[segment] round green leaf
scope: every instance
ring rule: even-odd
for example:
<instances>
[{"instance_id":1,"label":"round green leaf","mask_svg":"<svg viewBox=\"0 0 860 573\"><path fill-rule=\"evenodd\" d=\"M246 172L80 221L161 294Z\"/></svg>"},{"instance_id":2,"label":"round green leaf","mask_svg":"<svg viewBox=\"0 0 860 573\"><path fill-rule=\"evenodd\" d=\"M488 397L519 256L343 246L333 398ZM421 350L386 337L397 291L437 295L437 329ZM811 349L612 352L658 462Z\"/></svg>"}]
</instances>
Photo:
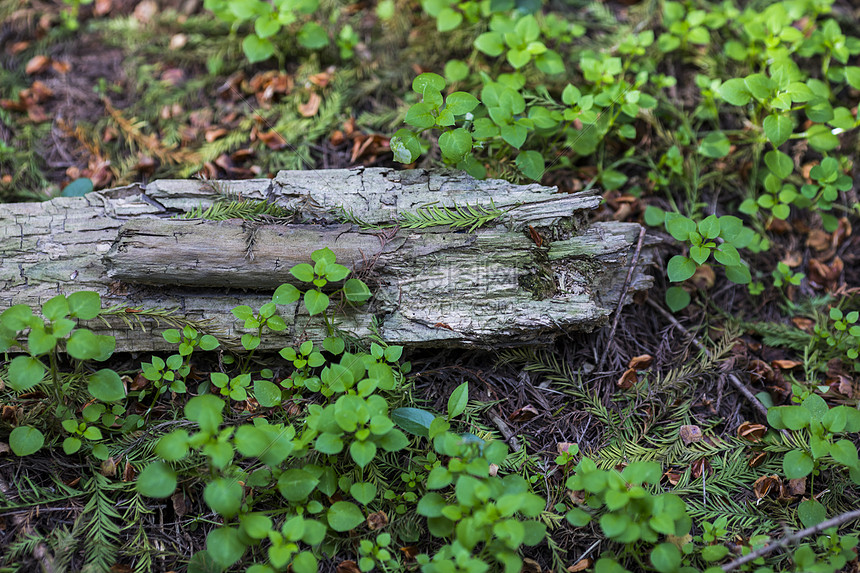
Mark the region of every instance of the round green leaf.
<instances>
[{"instance_id":1,"label":"round green leaf","mask_svg":"<svg viewBox=\"0 0 860 573\"><path fill-rule=\"evenodd\" d=\"M417 159L421 153L421 147L420 142L414 133L408 129L403 128L398 130L390 140L390 148L394 155L394 160L400 163L407 164L411 163Z\"/></svg>"},{"instance_id":2,"label":"round green leaf","mask_svg":"<svg viewBox=\"0 0 860 573\"><path fill-rule=\"evenodd\" d=\"M72 333L67 342L66 349L69 355L80 360L90 360L99 356L102 352L98 336L88 329L78 329Z\"/></svg>"},{"instance_id":3,"label":"round green leaf","mask_svg":"<svg viewBox=\"0 0 860 573\"><path fill-rule=\"evenodd\" d=\"M177 477L175 472L170 466L161 461L157 461L150 464L141 471L137 478L136 487L137 491L144 496L156 498L164 498L168 497L175 491L177 483Z\"/></svg>"},{"instance_id":4,"label":"round green leaf","mask_svg":"<svg viewBox=\"0 0 860 573\"><path fill-rule=\"evenodd\" d=\"M536 181L540 179L543 174L545 166L544 158L540 152L532 150L520 152L516 158L515 162L520 171L528 178Z\"/></svg>"},{"instance_id":5,"label":"round green leaf","mask_svg":"<svg viewBox=\"0 0 860 573\"><path fill-rule=\"evenodd\" d=\"M363 442L359 441L354 441L350 446L349 450L352 458L361 468L366 467L373 459L376 454L377 448L373 442L367 441Z\"/></svg>"},{"instance_id":6,"label":"round green leaf","mask_svg":"<svg viewBox=\"0 0 860 573\"><path fill-rule=\"evenodd\" d=\"M93 191L94 187L92 179L87 178L77 178L64 187L61 193L61 197L81 197Z\"/></svg>"},{"instance_id":7,"label":"round green leaf","mask_svg":"<svg viewBox=\"0 0 860 573\"><path fill-rule=\"evenodd\" d=\"M468 77L469 73L469 67L465 62L455 59L447 61L444 68L444 75L446 80L452 83L460 81Z\"/></svg>"},{"instance_id":8,"label":"round green leaf","mask_svg":"<svg viewBox=\"0 0 860 573\"><path fill-rule=\"evenodd\" d=\"M798 507L798 516L804 527L812 527L822 522L826 519L826 509L823 504L815 500L811 499L800 503Z\"/></svg>"},{"instance_id":9,"label":"round green leaf","mask_svg":"<svg viewBox=\"0 0 860 573\"><path fill-rule=\"evenodd\" d=\"M46 369L40 360L34 357L28 356L16 356L10 363L8 370L8 382L10 387L14 390L20 392L25 391L40 383L44 377Z\"/></svg>"},{"instance_id":10,"label":"round green leaf","mask_svg":"<svg viewBox=\"0 0 860 573\"><path fill-rule=\"evenodd\" d=\"M254 396L262 407L275 407L281 404L282 398L281 388L275 384L266 380L254 380Z\"/></svg>"},{"instance_id":11,"label":"round green leaf","mask_svg":"<svg viewBox=\"0 0 860 573\"><path fill-rule=\"evenodd\" d=\"M440 75L433 73L422 73L413 79L412 88L416 93L423 94L429 91L441 92L445 88L446 84L445 80Z\"/></svg>"},{"instance_id":12,"label":"round green leaf","mask_svg":"<svg viewBox=\"0 0 860 573\"><path fill-rule=\"evenodd\" d=\"M217 563L225 568L229 567L235 563L241 558L245 551L246 547L239 537L239 531L234 528L223 526L211 531L208 535L206 541L206 550L210 557Z\"/></svg>"},{"instance_id":13,"label":"round green leaf","mask_svg":"<svg viewBox=\"0 0 860 573\"><path fill-rule=\"evenodd\" d=\"M75 437L67 437L63 442L62 447L65 454L71 455L79 451L82 446L82 442L79 438Z\"/></svg>"},{"instance_id":14,"label":"round green leaf","mask_svg":"<svg viewBox=\"0 0 860 573\"><path fill-rule=\"evenodd\" d=\"M89 320L95 318L101 311L101 302L99 293L89 291L81 291L70 294L67 298L70 316L84 320Z\"/></svg>"},{"instance_id":15,"label":"round green leaf","mask_svg":"<svg viewBox=\"0 0 860 573\"><path fill-rule=\"evenodd\" d=\"M294 285L286 283L278 287L272 297L272 301L277 304L286 305L298 301L302 293Z\"/></svg>"},{"instance_id":16,"label":"round green leaf","mask_svg":"<svg viewBox=\"0 0 860 573\"><path fill-rule=\"evenodd\" d=\"M713 253L716 261L727 266L737 266L742 264L741 261L740 256L736 248L727 242L720 245Z\"/></svg>"},{"instance_id":17,"label":"round green leaf","mask_svg":"<svg viewBox=\"0 0 860 573\"><path fill-rule=\"evenodd\" d=\"M472 138L470 133L464 128L458 128L444 133L439 137L439 147L445 157L451 160L456 161L460 160L472 151Z\"/></svg>"},{"instance_id":18,"label":"round green leaf","mask_svg":"<svg viewBox=\"0 0 860 573\"><path fill-rule=\"evenodd\" d=\"M497 57L502 54L505 48L504 38L501 33L495 31L491 31L480 34L475 40L473 45L481 52L492 57Z\"/></svg>"},{"instance_id":19,"label":"round green leaf","mask_svg":"<svg viewBox=\"0 0 860 573\"><path fill-rule=\"evenodd\" d=\"M783 469L785 474L788 479L797 479L802 478L808 475L813 471L814 465L813 459L805 451L793 450L786 453L783 459Z\"/></svg>"},{"instance_id":20,"label":"round green leaf","mask_svg":"<svg viewBox=\"0 0 860 573\"><path fill-rule=\"evenodd\" d=\"M189 420L197 422L201 430L207 433L214 433L223 421L223 417L221 412L225 406L224 400L210 394L193 397L189 400L184 409L185 415Z\"/></svg>"},{"instance_id":21,"label":"round green leaf","mask_svg":"<svg viewBox=\"0 0 860 573\"><path fill-rule=\"evenodd\" d=\"M351 502L340 501L333 504L329 509L327 513L327 519L330 527L334 530L340 532L348 531L356 527L364 521L365 517L359 508Z\"/></svg>"},{"instance_id":22,"label":"round green leaf","mask_svg":"<svg viewBox=\"0 0 860 573\"><path fill-rule=\"evenodd\" d=\"M306 263L301 263L294 266L290 269L290 273L298 280L304 282L312 282L314 278L314 269L310 264Z\"/></svg>"},{"instance_id":23,"label":"round green leaf","mask_svg":"<svg viewBox=\"0 0 860 573\"><path fill-rule=\"evenodd\" d=\"M323 48L329 44L329 40L328 35L323 27L317 23L312 21L304 24L301 29L297 37L300 45L311 50L315 50Z\"/></svg>"},{"instance_id":24,"label":"round green leaf","mask_svg":"<svg viewBox=\"0 0 860 573\"><path fill-rule=\"evenodd\" d=\"M281 27L280 21L271 14L260 15L254 22L254 29L257 36L261 39L271 37L279 31Z\"/></svg>"},{"instance_id":25,"label":"round green leaf","mask_svg":"<svg viewBox=\"0 0 860 573\"><path fill-rule=\"evenodd\" d=\"M763 128L766 136L771 143L776 147L778 147L787 141L792 134L793 126L791 118L786 115L769 115L764 119Z\"/></svg>"},{"instance_id":26,"label":"round green leaf","mask_svg":"<svg viewBox=\"0 0 860 573\"><path fill-rule=\"evenodd\" d=\"M250 63L254 63L266 60L274 54L274 46L268 39L260 37L254 34L250 34L243 39L242 46L243 50Z\"/></svg>"},{"instance_id":27,"label":"round green leaf","mask_svg":"<svg viewBox=\"0 0 860 573\"><path fill-rule=\"evenodd\" d=\"M750 102L752 95L742 78L733 78L723 83L719 89L719 93L722 98L729 103L736 106L743 106Z\"/></svg>"},{"instance_id":28,"label":"round green leaf","mask_svg":"<svg viewBox=\"0 0 860 573\"><path fill-rule=\"evenodd\" d=\"M679 549L673 544L668 542L657 545L651 552L650 559L656 570L662 573L674 573L679 570L681 562L681 554Z\"/></svg>"},{"instance_id":29,"label":"round green leaf","mask_svg":"<svg viewBox=\"0 0 860 573\"><path fill-rule=\"evenodd\" d=\"M855 467L858 463L858 453L857 448L851 440L843 439L833 443L830 447L830 455L838 462L849 467Z\"/></svg>"},{"instance_id":30,"label":"round green leaf","mask_svg":"<svg viewBox=\"0 0 860 573\"><path fill-rule=\"evenodd\" d=\"M391 419L401 428L411 434L423 437L429 437L429 429L435 417L431 412L411 407L397 408L391 412Z\"/></svg>"},{"instance_id":31,"label":"round green leaf","mask_svg":"<svg viewBox=\"0 0 860 573\"><path fill-rule=\"evenodd\" d=\"M453 30L457 28L463 20L463 15L449 7L445 7L437 14L437 30L441 32L445 32Z\"/></svg>"},{"instance_id":32,"label":"round green leaf","mask_svg":"<svg viewBox=\"0 0 860 573\"><path fill-rule=\"evenodd\" d=\"M786 154L777 150L771 150L766 153L764 157L767 167L774 175L780 179L784 179L790 175L794 169L794 161Z\"/></svg>"},{"instance_id":33,"label":"round green leaf","mask_svg":"<svg viewBox=\"0 0 860 573\"><path fill-rule=\"evenodd\" d=\"M699 153L707 157L714 158L720 158L728 156L731 144L726 135L720 131L716 131L708 134L702 141L699 147Z\"/></svg>"},{"instance_id":34,"label":"round green leaf","mask_svg":"<svg viewBox=\"0 0 860 573\"><path fill-rule=\"evenodd\" d=\"M230 518L238 513L242 501L243 491L242 486L234 479L220 477L208 483L203 492L204 499L211 509L226 518Z\"/></svg>"},{"instance_id":35,"label":"round green leaf","mask_svg":"<svg viewBox=\"0 0 860 573\"><path fill-rule=\"evenodd\" d=\"M350 486L350 493L354 499L363 505L368 505L376 496L377 492L377 488L375 484L364 482L356 483Z\"/></svg>"},{"instance_id":36,"label":"round green leaf","mask_svg":"<svg viewBox=\"0 0 860 573\"><path fill-rule=\"evenodd\" d=\"M738 265L728 266L725 268L727 278L732 282L736 284L749 284L751 281L751 275L748 267L742 263Z\"/></svg>"},{"instance_id":37,"label":"round green leaf","mask_svg":"<svg viewBox=\"0 0 860 573\"><path fill-rule=\"evenodd\" d=\"M364 302L371 297L371 292L364 282L355 278L350 278L344 283L343 292L348 301L359 304Z\"/></svg>"},{"instance_id":38,"label":"round green leaf","mask_svg":"<svg viewBox=\"0 0 860 573\"><path fill-rule=\"evenodd\" d=\"M309 314L313 316L321 313L327 309L329 305L329 297L320 291L316 290L308 290L304 296L304 303Z\"/></svg>"},{"instance_id":39,"label":"round green leaf","mask_svg":"<svg viewBox=\"0 0 860 573\"><path fill-rule=\"evenodd\" d=\"M674 255L670 260L667 267L667 273L671 282L681 282L692 277L696 269L696 265L694 261L686 257L678 255Z\"/></svg>"},{"instance_id":40,"label":"round green leaf","mask_svg":"<svg viewBox=\"0 0 860 573\"><path fill-rule=\"evenodd\" d=\"M30 455L38 451L44 444L44 437L39 429L29 426L20 426L13 429L9 436L9 445L13 453L18 456L25 456Z\"/></svg>"},{"instance_id":41,"label":"round green leaf","mask_svg":"<svg viewBox=\"0 0 860 573\"><path fill-rule=\"evenodd\" d=\"M88 389L91 395L97 399L104 402L111 402L123 399L126 395L125 389L119 375L114 371L110 369L102 369L91 375L88 380Z\"/></svg>"},{"instance_id":42,"label":"round green leaf","mask_svg":"<svg viewBox=\"0 0 860 573\"><path fill-rule=\"evenodd\" d=\"M691 300L690 294L682 288L677 286L673 286L668 288L665 295L665 298L667 305L672 312L677 312L685 308L690 304Z\"/></svg>"},{"instance_id":43,"label":"round green leaf","mask_svg":"<svg viewBox=\"0 0 860 573\"><path fill-rule=\"evenodd\" d=\"M179 429L164 435L157 444L155 450L156 455L167 461L177 461L185 458L188 454L189 449L188 442L189 436L187 430Z\"/></svg>"},{"instance_id":44,"label":"round green leaf","mask_svg":"<svg viewBox=\"0 0 860 573\"><path fill-rule=\"evenodd\" d=\"M471 94L466 92L458 91L448 95L445 101L446 103L446 109L455 115L462 115L471 112L479 104L479 100Z\"/></svg>"},{"instance_id":45,"label":"round green leaf","mask_svg":"<svg viewBox=\"0 0 860 573\"><path fill-rule=\"evenodd\" d=\"M286 500L295 502L305 500L316 487L319 483L319 479L312 474L304 470L298 469L291 469L284 472L280 477L278 481L278 488L281 494Z\"/></svg>"}]
</instances>

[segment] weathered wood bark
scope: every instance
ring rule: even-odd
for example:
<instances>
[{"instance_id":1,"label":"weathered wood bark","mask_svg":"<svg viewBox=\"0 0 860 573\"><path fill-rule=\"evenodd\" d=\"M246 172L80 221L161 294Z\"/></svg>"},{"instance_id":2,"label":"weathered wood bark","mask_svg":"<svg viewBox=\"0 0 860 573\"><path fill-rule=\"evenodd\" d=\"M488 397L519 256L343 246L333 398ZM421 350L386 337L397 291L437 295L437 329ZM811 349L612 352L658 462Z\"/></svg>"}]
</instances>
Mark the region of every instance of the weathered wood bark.
<instances>
[{"instance_id":1,"label":"weathered wood bark","mask_svg":"<svg viewBox=\"0 0 860 573\"><path fill-rule=\"evenodd\" d=\"M0 309L21 302L36 306L58 293L95 289L107 304L134 307L178 307L178 314L193 320L206 320L211 333L233 341L244 332L229 310L242 303L259 309L281 283L294 281L288 270L297 263L309 261L311 251L327 246L371 286L375 296L368 305L338 313L340 326L360 336L367 333L373 317L383 338L397 344L496 347L549 342L568 331L592 329L605 323L622 297L649 288L652 279L642 271L649 260L646 249L625 290L628 267L640 229L639 225L613 222L585 224L587 213L601 201L595 192L564 195L539 185L515 186L502 181L477 181L460 173L359 169L279 173L275 179L230 182L156 181L144 189L134 186L46 202L0 205ZM501 218L470 233L449 228L363 230L342 220L343 212L375 226L396 222L401 214L429 205L495 207L505 212ZM299 224L266 224L236 220L172 219L177 214L218 201L226 194L274 202L293 211ZM285 332L264 337L264 348L280 348L304 337L322 337L321 323L295 304L278 309L290 328ZM126 328L120 320L110 319L111 329L93 320L88 326L117 337L117 351L145 351L169 348L159 335ZM530 235L530 227L541 234L540 246Z\"/></svg>"}]
</instances>

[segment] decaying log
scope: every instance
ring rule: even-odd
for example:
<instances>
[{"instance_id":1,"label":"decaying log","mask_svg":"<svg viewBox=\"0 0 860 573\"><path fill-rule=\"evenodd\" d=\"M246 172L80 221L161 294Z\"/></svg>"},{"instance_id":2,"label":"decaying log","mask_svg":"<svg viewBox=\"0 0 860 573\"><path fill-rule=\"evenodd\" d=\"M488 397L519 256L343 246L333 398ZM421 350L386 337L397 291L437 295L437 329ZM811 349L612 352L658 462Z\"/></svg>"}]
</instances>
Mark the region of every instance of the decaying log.
<instances>
[{"instance_id":1,"label":"decaying log","mask_svg":"<svg viewBox=\"0 0 860 573\"><path fill-rule=\"evenodd\" d=\"M338 326L361 336L369 333L372 320L383 339L394 344L497 347L547 343L569 331L587 331L606 323L622 295L627 298L649 287L652 279L643 272L651 256L646 248L628 285L624 285L640 227L636 224L609 222L586 224L587 213L598 206L601 197L593 191L569 195L538 185L517 186L498 180L478 181L460 173L417 170L357 169L320 171L283 171L274 179L216 182L172 180L91 193L81 198L58 198L48 202L0 205L0 310L21 302L35 307L57 294L91 289L101 294L104 304L138 308L177 308L177 316L206 322L206 330L233 342L245 331L229 310L242 303L258 309L282 282L297 283L288 270L297 263L310 261L310 252L326 246L371 287L375 297L365 306L339 309ZM409 229L396 226L403 216L430 205L484 208L501 212L500 217L473 231L442 226ZM223 200L225 196L268 201L289 210L291 218L265 221L177 219L176 215ZM263 348L282 348L304 338L324 337L319 317L309 317L300 304L278 308L289 329L263 337ZM117 337L117 351L150 351L170 348L161 337L108 316L110 327L93 320L87 326Z\"/></svg>"}]
</instances>

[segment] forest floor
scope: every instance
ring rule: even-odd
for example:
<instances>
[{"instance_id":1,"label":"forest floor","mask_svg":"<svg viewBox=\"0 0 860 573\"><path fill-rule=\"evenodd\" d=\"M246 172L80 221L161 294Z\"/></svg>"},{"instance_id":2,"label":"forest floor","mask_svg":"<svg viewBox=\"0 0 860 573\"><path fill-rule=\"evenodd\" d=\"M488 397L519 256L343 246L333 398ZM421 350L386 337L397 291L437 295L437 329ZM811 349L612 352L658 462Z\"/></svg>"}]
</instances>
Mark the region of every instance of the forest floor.
<instances>
[{"instance_id":1,"label":"forest floor","mask_svg":"<svg viewBox=\"0 0 860 573\"><path fill-rule=\"evenodd\" d=\"M226 420L237 427L261 406L250 385L249 359L225 365L211 353L187 351L176 368L150 356L115 355L107 363L133 391L120 401L86 391L87 367L62 361L39 366L55 375L33 383L8 352L0 370L0 571L192 571L253 570L336 571L556 571L857 571L860 400L860 247L857 172L860 83L859 9L843 0L713 1L368 0L352 4L335 0L285 2L169 0L20 1L0 4L0 202L37 201L165 178L241 179L273 177L281 169L452 167L517 183L537 181L567 194L598 187L605 198L593 219L639 222L661 240L654 288L601 330L566 337L549 349L406 351L411 368L366 344L353 351L389 367L397 384L386 397L395 425L413 435L407 445L364 462L360 453L328 449L318 440L351 423L313 410L330 399L311 384L342 354L327 348L313 368L298 363L268 421L296 429L292 458L268 463L268 481L233 455L256 449L224 433L206 432L192 397L210 372L227 371L249 392L227 393ZM62 350L62 335L41 353L34 333L59 328L43 306L50 328L19 319L20 310L0 315L0 342L27 333L31 365ZM263 377L281 358L257 355L254 378ZM426 423L394 415L395 407L430 413ZM504 441L510 453L496 460L487 444ZM447 425L466 436L460 444L445 443ZM543 499L539 511L529 510L526 490ZM227 443L231 459L220 462L215 450ZM48 391L49 378L66 390Z\"/></svg>"}]
</instances>

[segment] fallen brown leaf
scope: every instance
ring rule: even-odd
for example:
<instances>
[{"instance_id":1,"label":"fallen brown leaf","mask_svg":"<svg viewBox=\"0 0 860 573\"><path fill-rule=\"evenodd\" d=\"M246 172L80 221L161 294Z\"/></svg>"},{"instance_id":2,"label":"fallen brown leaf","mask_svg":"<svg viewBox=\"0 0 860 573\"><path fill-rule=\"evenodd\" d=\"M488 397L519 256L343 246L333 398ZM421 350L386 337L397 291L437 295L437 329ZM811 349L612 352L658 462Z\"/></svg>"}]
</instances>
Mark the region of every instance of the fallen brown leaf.
<instances>
[{"instance_id":1,"label":"fallen brown leaf","mask_svg":"<svg viewBox=\"0 0 860 573\"><path fill-rule=\"evenodd\" d=\"M205 130L204 138L207 143L211 143L223 137L229 133L229 131L222 127L216 127Z\"/></svg>"},{"instance_id":2,"label":"fallen brown leaf","mask_svg":"<svg viewBox=\"0 0 860 573\"><path fill-rule=\"evenodd\" d=\"M123 471L122 476L122 482L130 482L135 480L137 474L135 469L130 462L126 461Z\"/></svg>"},{"instance_id":3,"label":"fallen brown leaf","mask_svg":"<svg viewBox=\"0 0 860 573\"><path fill-rule=\"evenodd\" d=\"M43 72L51 64L51 58L44 55L36 55L29 60L25 67L25 73L28 75L32 75Z\"/></svg>"},{"instance_id":4,"label":"fallen brown leaf","mask_svg":"<svg viewBox=\"0 0 860 573\"><path fill-rule=\"evenodd\" d=\"M769 476L761 476L753 483L753 490L757 499L761 499L768 495L772 491L779 491L780 479L778 475L771 475Z\"/></svg>"},{"instance_id":5,"label":"fallen brown leaf","mask_svg":"<svg viewBox=\"0 0 860 573\"><path fill-rule=\"evenodd\" d=\"M188 513L187 505L184 493L181 491L176 491L171 497L171 499L174 511L178 517L181 517Z\"/></svg>"},{"instance_id":6,"label":"fallen brown leaf","mask_svg":"<svg viewBox=\"0 0 860 573\"><path fill-rule=\"evenodd\" d=\"M516 410L509 416L509 420L513 422L520 423L528 421L536 417L539 413L537 409L533 406L529 404L521 408Z\"/></svg>"},{"instance_id":7,"label":"fallen brown leaf","mask_svg":"<svg viewBox=\"0 0 860 573\"><path fill-rule=\"evenodd\" d=\"M133 13L135 18L142 24L146 24L150 22L158 12L158 4L153 0L142 0L135 8Z\"/></svg>"},{"instance_id":8,"label":"fallen brown leaf","mask_svg":"<svg viewBox=\"0 0 860 573\"><path fill-rule=\"evenodd\" d=\"M355 561L351 560L346 560L339 563L336 567L336 573L361 573Z\"/></svg>"},{"instance_id":9,"label":"fallen brown leaf","mask_svg":"<svg viewBox=\"0 0 860 573\"><path fill-rule=\"evenodd\" d=\"M404 557L408 560L413 560L418 554L418 548L414 546L407 546L403 547L400 547L400 551L404 554Z\"/></svg>"},{"instance_id":10,"label":"fallen brown leaf","mask_svg":"<svg viewBox=\"0 0 860 573\"><path fill-rule=\"evenodd\" d=\"M811 231L808 236L805 245L817 251L826 251L831 245L831 237L829 233L819 229L816 229Z\"/></svg>"},{"instance_id":11,"label":"fallen brown leaf","mask_svg":"<svg viewBox=\"0 0 860 573\"><path fill-rule=\"evenodd\" d=\"M698 267L691 278L692 283L698 288L704 290L708 290L712 288L716 281L716 277L715 272L710 265L705 264Z\"/></svg>"},{"instance_id":12,"label":"fallen brown leaf","mask_svg":"<svg viewBox=\"0 0 860 573\"><path fill-rule=\"evenodd\" d=\"M767 458L767 454L764 452L757 452L750 457L748 464L750 468L754 468L758 467L764 463Z\"/></svg>"},{"instance_id":13,"label":"fallen brown leaf","mask_svg":"<svg viewBox=\"0 0 860 573\"><path fill-rule=\"evenodd\" d=\"M329 66L325 71L312 75L308 79L308 81L313 84L322 88L326 87L330 82L333 78L336 68L333 66Z\"/></svg>"},{"instance_id":14,"label":"fallen brown leaf","mask_svg":"<svg viewBox=\"0 0 860 573\"><path fill-rule=\"evenodd\" d=\"M630 359L628 363L628 368L631 368L635 370L643 370L648 368L652 365L653 359L652 355L646 354L636 356Z\"/></svg>"},{"instance_id":15,"label":"fallen brown leaf","mask_svg":"<svg viewBox=\"0 0 860 573\"><path fill-rule=\"evenodd\" d=\"M19 41L12 43L8 51L12 55L16 55L26 50L30 45L30 41Z\"/></svg>"},{"instance_id":16,"label":"fallen brown leaf","mask_svg":"<svg viewBox=\"0 0 860 573\"><path fill-rule=\"evenodd\" d=\"M370 530L375 530L380 529L386 526L389 522L387 514L383 511L379 511L370 514L367 518L367 525Z\"/></svg>"},{"instance_id":17,"label":"fallen brown leaf","mask_svg":"<svg viewBox=\"0 0 860 573\"><path fill-rule=\"evenodd\" d=\"M51 66L52 69L59 74L64 75L69 72L71 68L71 64L66 61L52 61Z\"/></svg>"},{"instance_id":18,"label":"fallen brown leaf","mask_svg":"<svg viewBox=\"0 0 860 573\"><path fill-rule=\"evenodd\" d=\"M181 33L177 33L172 36L169 42L169 46L168 46L170 50L177 50L183 48L187 43L188 39L186 35Z\"/></svg>"},{"instance_id":19,"label":"fallen brown leaf","mask_svg":"<svg viewBox=\"0 0 860 573\"><path fill-rule=\"evenodd\" d=\"M304 117L312 117L316 115L320 107L322 99L320 95L312 91L307 102L298 106L299 113Z\"/></svg>"},{"instance_id":20,"label":"fallen brown leaf","mask_svg":"<svg viewBox=\"0 0 860 573\"><path fill-rule=\"evenodd\" d=\"M279 150L285 148L287 144L284 138L280 134L273 130L268 132L258 134L258 138L271 150Z\"/></svg>"},{"instance_id":21,"label":"fallen brown leaf","mask_svg":"<svg viewBox=\"0 0 860 573\"><path fill-rule=\"evenodd\" d=\"M784 370L789 370L797 367L802 366L802 362L791 360L783 359L781 360L775 360L771 361L771 367L778 368Z\"/></svg>"},{"instance_id":22,"label":"fallen brown leaf","mask_svg":"<svg viewBox=\"0 0 860 573\"><path fill-rule=\"evenodd\" d=\"M788 490L791 495L803 495L806 490L806 484L807 480L806 476L801 478L791 479L788 482Z\"/></svg>"},{"instance_id":23,"label":"fallen brown leaf","mask_svg":"<svg viewBox=\"0 0 860 573\"><path fill-rule=\"evenodd\" d=\"M570 573L577 573L585 570L592 566L593 560L590 558L584 558L586 559L581 559L574 564L568 567L567 570Z\"/></svg>"},{"instance_id":24,"label":"fallen brown leaf","mask_svg":"<svg viewBox=\"0 0 860 573\"><path fill-rule=\"evenodd\" d=\"M107 460L103 460L100 465L100 473L107 477L112 477L116 475L117 471L116 461L111 456Z\"/></svg>"},{"instance_id":25,"label":"fallen brown leaf","mask_svg":"<svg viewBox=\"0 0 860 573\"><path fill-rule=\"evenodd\" d=\"M705 472L709 476L714 473L710 463L707 458L700 458L692 463L690 467L692 476L696 479L700 478Z\"/></svg>"},{"instance_id":26,"label":"fallen brown leaf","mask_svg":"<svg viewBox=\"0 0 860 573\"><path fill-rule=\"evenodd\" d=\"M836 290L844 265L840 257L834 257L831 263L828 265L821 260L815 258L809 259L809 271L808 276L810 285L814 288L819 289L825 289L832 292Z\"/></svg>"},{"instance_id":27,"label":"fallen brown leaf","mask_svg":"<svg viewBox=\"0 0 860 573\"><path fill-rule=\"evenodd\" d=\"M738 426L737 434L739 438L748 440L753 442L757 442L761 440L765 434L767 430L766 426L759 424L755 424L745 421Z\"/></svg>"},{"instance_id":28,"label":"fallen brown leaf","mask_svg":"<svg viewBox=\"0 0 860 573\"><path fill-rule=\"evenodd\" d=\"M95 0L93 12L95 16L103 16L108 14L111 10L113 6L112 0Z\"/></svg>"},{"instance_id":29,"label":"fallen brown leaf","mask_svg":"<svg viewBox=\"0 0 860 573\"><path fill-rule=\"evenodd\" d=\"M530 558L523 558L523 564L521 569L521 573L542 573L542 568L538 562Z\"/></svg>"},{"instance_id":30,"label":"fallen brown leaf","mask_svg":"<svg viewBox=\"0 0 860 573\"><path fill-rule=\"evenodd\" d=\"M622 375L617 382L618 387L625 390L630 388L638 383L638 377L636 373L636 370L632 368L628 368Z\"/></svg>"},{"instance_id":31,"label":"fallen brown leaf","mask_svg":"<svg viewBox=\"0 0 860 573\"><path fill-rule=\"evenodd\" d=\"M679 428L679 436L686 446L692 443L701 441L703 438L701 428L696 425L684 425Z\"/></svg>"}]
</instances>

